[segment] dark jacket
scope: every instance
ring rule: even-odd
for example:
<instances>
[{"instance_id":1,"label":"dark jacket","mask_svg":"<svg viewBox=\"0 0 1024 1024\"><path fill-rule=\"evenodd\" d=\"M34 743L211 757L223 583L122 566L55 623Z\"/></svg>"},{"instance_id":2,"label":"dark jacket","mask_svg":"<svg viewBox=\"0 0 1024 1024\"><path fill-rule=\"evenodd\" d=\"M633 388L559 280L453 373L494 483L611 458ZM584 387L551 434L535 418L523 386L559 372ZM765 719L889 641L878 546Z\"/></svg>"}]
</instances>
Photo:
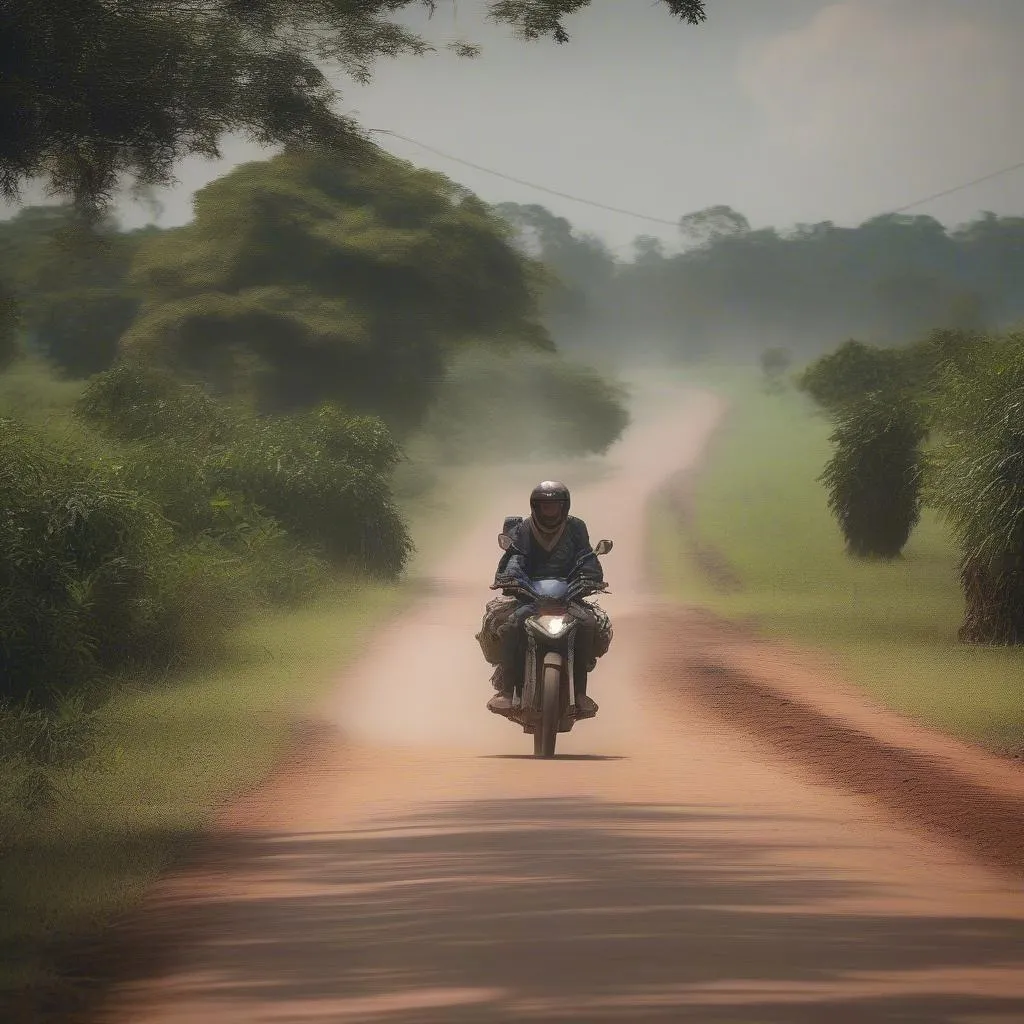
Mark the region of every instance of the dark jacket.
<instances>
[{"instance_id":1,"label":"dark jacket","mask_svg":"<svg viewBox=\"0 0 1024 1024\"><path fill-rule=\"evenodd\" d=\"M569 515L563 535L550 553L534 539L529 520L512 517L506 520L503 532L512 540L512 547L502 554L495 576L495 584L499 584L503 576L522 574L531 579L548 578L567 579L581 556L588 553L577 572L603 583L603 569L591 545L587 528L583 520Z\"/></svg>"}]
</instances>

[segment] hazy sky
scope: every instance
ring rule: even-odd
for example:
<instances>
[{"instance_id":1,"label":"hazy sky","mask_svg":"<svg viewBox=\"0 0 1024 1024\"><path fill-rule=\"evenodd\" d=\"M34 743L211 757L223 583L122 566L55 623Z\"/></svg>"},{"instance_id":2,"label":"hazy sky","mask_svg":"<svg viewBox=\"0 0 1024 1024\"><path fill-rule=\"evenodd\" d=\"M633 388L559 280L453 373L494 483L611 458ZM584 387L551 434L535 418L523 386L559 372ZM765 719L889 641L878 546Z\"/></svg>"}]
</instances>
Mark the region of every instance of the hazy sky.
<instances>
[{"instance_id":1,"label":"hazy sky","mask_svg":"<svg viewBox=\"0 0 1024 1024\"><path fill-rule=\"evenodd\" d=\"M570 44L522 43L481 19L482 0L442 0L433 20L415 19L437 43L461 36L484 45L482 57L467 61L447 53L382 62L368 87L341 80L342 107L368 126L391 129L463 159L567 193L670 220L710 204L730 203L757 225L833 220L851 224L1024 159L1024 0L707 0L708 22L696 28L678 23L654 0L594 0L589 10L569 20ZM379 136L385 149L459 180L487 201L540 202L627 253L633 236L649 232L675 243L675 229L566 201L462 166L404 142ZM1024 214L1023 169L919 209L954 224L984 209ZM189 219L191 193L235 163L261 155L255 147L232 139L220 164L191 160L180 169L180 187L161 194L163 225ZM141 224L151 218L138 206L125 220Z\"/></svg>"}]
</instances>

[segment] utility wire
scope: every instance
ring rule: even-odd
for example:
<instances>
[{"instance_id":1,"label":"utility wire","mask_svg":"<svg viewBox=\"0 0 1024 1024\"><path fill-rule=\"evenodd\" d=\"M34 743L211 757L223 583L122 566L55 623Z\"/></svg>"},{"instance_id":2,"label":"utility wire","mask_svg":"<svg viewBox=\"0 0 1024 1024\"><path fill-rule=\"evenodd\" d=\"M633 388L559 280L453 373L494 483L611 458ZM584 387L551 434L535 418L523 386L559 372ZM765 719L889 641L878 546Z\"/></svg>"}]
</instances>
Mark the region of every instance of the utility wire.
<instances>
[{"instance_id":1,"label":"utility wire","mask_svg":"<svg viewBox=\"0 0 1024 1024\"><path fill-rule=\"evenodd\" d=\"M622 214L655 223L678 227L678 221L655 217L586 199L517 178L476 164L444 152L426 144L392 131L380 129L367 129L372 132L389 135L420 147L446 159L459 163L479 171L531 188L566 199L608 211Z\"/></svg>"},{"instance_id":2,"label":"utility wire","mask_svg":"<svg viewBox=\"0 0 1024 1024\"><path fill-rule=\"evenodd\" d=\"M907 204L888 212L893 214L905 212L907 210L923 205L936 199L944 197L975 185L1001 176L1017 170L1024 169L1024 162L1020 162L1013 165L972 180L963 184L945 190Z\"/></svg>"},{"instance_id":3,"label":"utility wire","mask_svg":"<svg viewBox=\"0 0 1024 1024\"><path fill-rule=\"evenodd\" d=\"M367 129L371 132L388 135L422 148L444 158L490 175L572 201L654 223L678 227L678 221L660 218L604 204L556 190L493 170L444 152L431 146L393 131L382 129ZM901 213L982 183L1024 168L1023 161L933 194L885 212L891 215Z\"/></svg>"}]
</instances>

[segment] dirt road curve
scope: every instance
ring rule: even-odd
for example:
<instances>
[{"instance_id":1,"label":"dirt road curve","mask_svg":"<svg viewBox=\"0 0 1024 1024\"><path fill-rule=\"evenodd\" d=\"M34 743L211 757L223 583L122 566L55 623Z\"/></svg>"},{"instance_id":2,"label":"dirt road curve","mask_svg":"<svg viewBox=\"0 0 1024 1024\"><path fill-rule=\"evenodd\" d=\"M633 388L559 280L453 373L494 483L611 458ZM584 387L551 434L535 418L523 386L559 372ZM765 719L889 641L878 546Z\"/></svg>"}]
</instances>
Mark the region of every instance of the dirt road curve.
<instances>
[{"instance_id":1,"label":"dirt road curve","mask_svg":"<svg viewBox=\"0 0 1024 1024\"><path fill-rule=\"evenodd\" d=\"M601 715L560 740L561 760L526 759L530 738L484 711L487 674L473 639L496 554L495 533L508 500L496 501L489 520L465 535L419 607L383 628L376 645L340 684L326 711L340 733L311 744L304 761L226 815L215 859L162 885L146 915L168 952L158 971L150 960L124 965L128 976L100 1016L117 1024L260 1024L665 1021L765 1024L1024 1021L1024 895L1020 884L898 825L879 803L818 782L734 724L710 715L686 680L652 678L659 658L644 656L645 614L654 603L643 587L642 526L644 501L666 472L696 457L719 411L712 398L694 396L653 425L639 425L612 455L616 473L574 498L593 535L617 542L605 563L614 593L606 601L617 630L612 650L592 679Z\"/></svg>"}]
</instances>

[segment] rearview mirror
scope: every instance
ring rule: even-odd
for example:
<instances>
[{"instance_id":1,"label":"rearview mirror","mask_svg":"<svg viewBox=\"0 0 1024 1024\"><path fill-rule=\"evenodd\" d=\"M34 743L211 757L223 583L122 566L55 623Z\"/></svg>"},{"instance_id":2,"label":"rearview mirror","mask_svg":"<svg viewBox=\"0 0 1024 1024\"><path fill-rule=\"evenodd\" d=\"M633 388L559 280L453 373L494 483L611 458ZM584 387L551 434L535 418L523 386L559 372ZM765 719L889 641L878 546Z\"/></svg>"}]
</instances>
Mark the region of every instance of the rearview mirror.
<instances>
[{"instance_id":1,"label":"rearview mirror","mask_svg":"<svg viewBox=\"0 0 1024 1024\"><path fill-rule=\"evenodd\" d=\"M594 548L595 554L600 556L605 554L612 550L613 546L613 542L607 539L603 539L598 541Z\"/></svg>"},{"instance_id":2,"label":"rearview mirror","mask_svg":"<svg viewBox=\"0 0 1024 1024\"><path fill-rule=\"evenodd\" d=\"M498 535L498 544L501 549L507 551L512 545L510 538L505 534L503 533Z\"/></svg>"}]
</instances>

